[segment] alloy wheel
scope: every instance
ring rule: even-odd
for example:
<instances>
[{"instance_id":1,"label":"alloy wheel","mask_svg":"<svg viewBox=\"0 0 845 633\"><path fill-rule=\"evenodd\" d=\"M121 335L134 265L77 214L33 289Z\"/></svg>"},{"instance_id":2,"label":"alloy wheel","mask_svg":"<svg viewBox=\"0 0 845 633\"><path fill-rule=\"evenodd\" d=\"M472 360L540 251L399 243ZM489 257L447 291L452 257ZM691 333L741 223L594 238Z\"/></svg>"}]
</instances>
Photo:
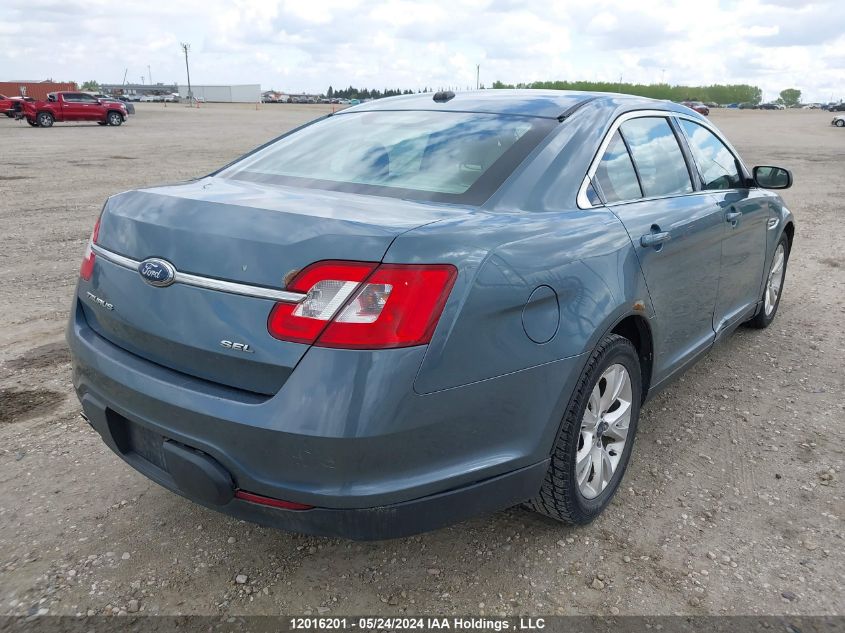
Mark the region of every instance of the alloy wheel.
<instances>
[{"instance_id":1,"label":"alloy wheel","mask_svg":"<svg viewBox=\"0 0 845 633\"><path fill-rule=\"evenodd\" d=\"M784 246L781 242L778 246L774 254L771 268L767 279L764 297L764 306L766 317L770 316L774 310L777 303L780 292L784 274L785 254Z\"/></svg>"},{"instance_id":2,"label":"alloy wheel","mask_svg":"<svg viewBox=\"0 0 845 633\"><path fill-rule=\"evenodd\" d=\"M581 423L579 443L575 461L575 474L580 493L587 499L597 498L610 483L622 457L627 439L632 409L632 385L628 370L622 364L613 364L605 370L591 392Z\"/></svg>"}]
</instances>

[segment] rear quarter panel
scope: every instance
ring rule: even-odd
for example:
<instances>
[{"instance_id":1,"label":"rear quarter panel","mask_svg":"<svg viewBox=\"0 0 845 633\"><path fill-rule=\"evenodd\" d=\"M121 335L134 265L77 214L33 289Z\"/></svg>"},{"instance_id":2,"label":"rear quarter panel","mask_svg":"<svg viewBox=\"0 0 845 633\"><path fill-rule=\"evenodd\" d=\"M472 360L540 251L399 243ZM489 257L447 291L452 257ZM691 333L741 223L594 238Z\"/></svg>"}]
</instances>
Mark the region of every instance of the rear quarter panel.
<instances>
[{"instance_id":1,"label":"rear quarter panel","mask_svg":"<svg viewBox=\"0 0 845 633\"><path fill-rule=\"evenodd\" d=\"M402 234L389 249L385 262L458 262L459 276L414 383L417 393L429 393L480 381L577 355L592 349L602 334L632 309L638 299L649 305L639 266L628 235L616 217L604 210L551 213L479 214L469 220L454 222L452 227L440 223ZM527 335L523 316L532 293L540 286L550 287L555 293L527 309L558 323L550 340L538 344Z\"/></svg>"}]
</instances>

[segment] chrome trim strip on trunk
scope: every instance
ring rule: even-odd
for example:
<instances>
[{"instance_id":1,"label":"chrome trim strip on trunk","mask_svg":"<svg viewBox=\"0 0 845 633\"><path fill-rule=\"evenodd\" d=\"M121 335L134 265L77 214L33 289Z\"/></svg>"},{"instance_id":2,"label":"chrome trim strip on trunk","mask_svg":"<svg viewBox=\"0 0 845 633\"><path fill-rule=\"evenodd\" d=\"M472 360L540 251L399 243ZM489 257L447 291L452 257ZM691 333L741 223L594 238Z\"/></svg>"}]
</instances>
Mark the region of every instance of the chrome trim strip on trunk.
<instances>
[{"instance_id":1,"label":"chrome trim strip on trunk","mask_svg":"<svg viewBox=\"0 0 845 633\"><path fill-rule=\"evenodd\" d=\"M305 294L244 284L184 273L177 270L174 277L174 282L196 287L250 297L265 299L290 303L298 303L305 299ZM142 262L137 260L120 255L94 244L91 249L96 255L119 266L136 271Z\"/></svg>"}]
</instances>

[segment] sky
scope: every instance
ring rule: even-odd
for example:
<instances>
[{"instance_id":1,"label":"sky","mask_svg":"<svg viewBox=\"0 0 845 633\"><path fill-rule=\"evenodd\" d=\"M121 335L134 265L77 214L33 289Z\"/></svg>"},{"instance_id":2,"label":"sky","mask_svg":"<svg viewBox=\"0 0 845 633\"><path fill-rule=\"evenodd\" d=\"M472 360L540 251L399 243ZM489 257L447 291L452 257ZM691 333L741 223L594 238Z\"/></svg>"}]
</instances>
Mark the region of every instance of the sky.
<instances>
[{"instance_id":1,"label":"sky","mask_svg":"<svg viewBox=\"0 0 845 633\"><path fill-rule=\"evenodd\" d=\"M845 99L845 13L842 0L589 0L169 0L1 0L0 5L0 80L47 79L82 82L90 79L108 83L141 82L185 83L185 64L179 42L190 42L191 79L194 84L260 83L263 89L323 93L329 86L410 89L475 87L477 63L482 85L561 79L683 84L748 83L762 87L765 100L774 100L782 88L802 89L804 102Z\"/></svg>"}]
</instances>

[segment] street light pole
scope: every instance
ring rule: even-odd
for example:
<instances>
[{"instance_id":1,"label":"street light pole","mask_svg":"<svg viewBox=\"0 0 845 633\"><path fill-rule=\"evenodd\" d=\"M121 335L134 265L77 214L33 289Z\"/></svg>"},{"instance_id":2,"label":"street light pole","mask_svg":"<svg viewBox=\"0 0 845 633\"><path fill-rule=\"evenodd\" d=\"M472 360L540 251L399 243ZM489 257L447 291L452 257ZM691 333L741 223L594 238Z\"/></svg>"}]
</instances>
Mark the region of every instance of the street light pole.
<instances>
[{"instance_id":1,"label":"street light pole","mask_svg":"<svg viewBox=\"0 0 845 633\"><path fill-rule=\"evenodd\" d=\"M189 66L188 59L188 55L190 48L190 43L181 43L180 45L184 53L185 57L186 68L188 87L188 96L189 104L193 107L192 91L191 87Z\"/></svg>"},{"instance_id":2,"label":"street light pole","mask_svg":"<svg viewBox=\"0 0 845 633\"><path fill-rule=\"evenodd\" d=\"M477 64L477 73L476 90L480 89L480 64Z\"/></svg>"}]
</instances>

